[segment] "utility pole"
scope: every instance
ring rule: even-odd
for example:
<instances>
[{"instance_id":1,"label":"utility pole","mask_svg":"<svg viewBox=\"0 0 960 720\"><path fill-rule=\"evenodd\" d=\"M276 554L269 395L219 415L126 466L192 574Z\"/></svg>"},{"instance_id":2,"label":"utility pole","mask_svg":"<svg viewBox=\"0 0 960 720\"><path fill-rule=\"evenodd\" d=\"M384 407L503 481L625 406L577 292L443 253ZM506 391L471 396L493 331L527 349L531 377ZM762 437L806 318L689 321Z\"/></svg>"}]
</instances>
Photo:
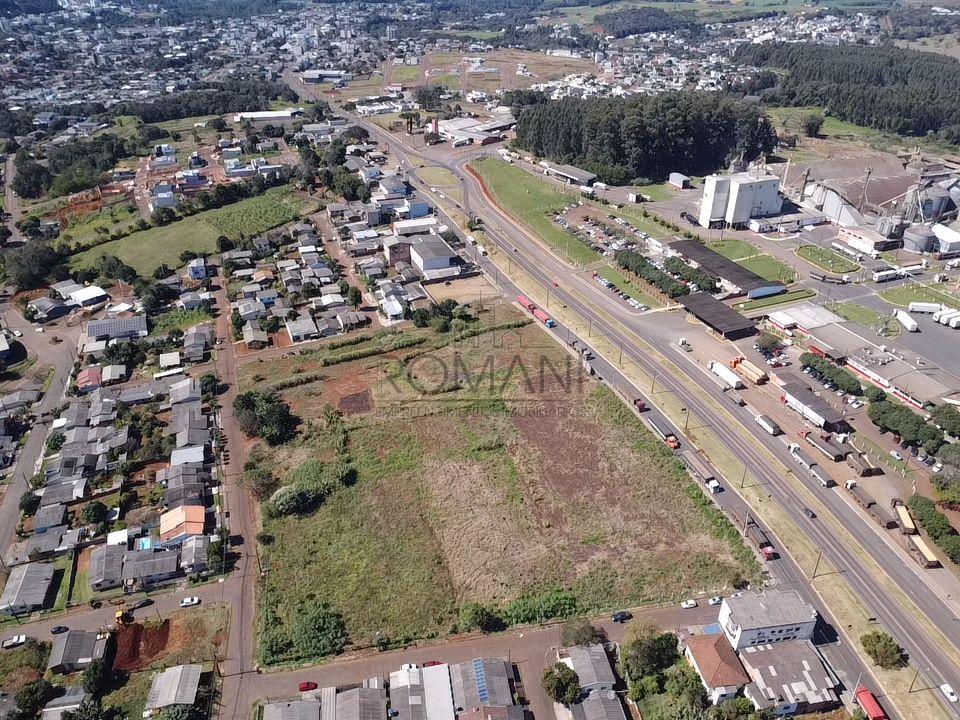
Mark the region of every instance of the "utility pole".
<instances>
[{"instance_id":1,"label":"utility pole","mask_svg":"<svg viewBox=\"0 0 960 720\"><path fill-rule=\"evenodd\" d=\"M822 556L822 549L818 549L818 553L816 563L811 577L811 581L815 579L817 575L817 573Z\"/></svg>"}]
</instances>

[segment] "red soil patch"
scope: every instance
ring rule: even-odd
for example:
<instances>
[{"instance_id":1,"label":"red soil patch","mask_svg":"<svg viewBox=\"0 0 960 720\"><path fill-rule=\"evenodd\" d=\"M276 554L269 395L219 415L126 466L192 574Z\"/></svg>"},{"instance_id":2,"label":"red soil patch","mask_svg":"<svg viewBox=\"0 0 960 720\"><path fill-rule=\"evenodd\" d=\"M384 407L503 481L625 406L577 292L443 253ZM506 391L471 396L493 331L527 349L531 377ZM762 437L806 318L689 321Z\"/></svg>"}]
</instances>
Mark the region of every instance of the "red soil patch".
<instances>
[{"instance_id":1,"label":"red soil patch","mask_svg":"<svg viewBox=\"0 0 960 720\"><path fill-rule=\"evenodd\" d=\"M116 635L117 649L114 665L115 669L129 671L142 669L148 666L168 651L168 641L170 633L170 621L166 620L156 626L146 627L138 623L127 626L118 626Z\"/></svg>"},{"instance_id":2,"label":"red soil patch","mask_svg":"<svg viewBox=\"0 0 960 720\"><path fill-rule=\"evenodd\" d=\"M350 415L368 412L373 408L373 402L371 394L369 390L364 391L343 397L337 402L337 408L345 415Z\"/></svg>"}]
</instances>

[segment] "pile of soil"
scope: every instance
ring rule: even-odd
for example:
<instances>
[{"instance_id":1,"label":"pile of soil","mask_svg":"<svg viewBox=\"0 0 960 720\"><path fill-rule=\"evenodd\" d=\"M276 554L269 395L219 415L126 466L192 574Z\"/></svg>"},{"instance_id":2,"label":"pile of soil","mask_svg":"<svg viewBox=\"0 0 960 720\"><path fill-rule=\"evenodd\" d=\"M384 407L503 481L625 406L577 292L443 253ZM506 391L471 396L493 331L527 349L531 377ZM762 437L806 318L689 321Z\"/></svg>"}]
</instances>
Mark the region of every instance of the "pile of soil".
<instances>
[{"instance_id":1,"label":"pile of soil","mask_svg":"<svg viewBox=\"0 0 960 720\"><path fill-rule=\"evenodd\" d=\"M138 623L118 627L116 635L117 650L114 665L116 670L130 671L142 669L148 666L165 654L170 633L170 622L166 620L161 623L147 626Z\"/></svg>"}]
</instances>

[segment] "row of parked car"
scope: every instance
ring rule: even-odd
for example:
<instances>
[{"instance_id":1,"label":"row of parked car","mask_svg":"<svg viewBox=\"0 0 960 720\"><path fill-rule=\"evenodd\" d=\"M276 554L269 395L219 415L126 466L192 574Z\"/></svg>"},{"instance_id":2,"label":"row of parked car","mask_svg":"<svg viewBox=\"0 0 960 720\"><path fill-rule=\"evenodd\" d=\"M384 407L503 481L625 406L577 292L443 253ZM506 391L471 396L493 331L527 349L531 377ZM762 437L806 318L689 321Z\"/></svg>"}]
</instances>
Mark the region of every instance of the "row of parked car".
<instances>
[{"instance_id":1,"label":"row of parked car","mask_svg":"<svg viewBox=\"0 0 960 720\"><path fill-rule=\"evenodd\" d=\"M614 283L604 278L597 273L594 273L593 276L600 285L618 294L619 298L623 300L630 306L640 311L645 311L650 308L619 289Z\"/></svg>"}]
</instances>

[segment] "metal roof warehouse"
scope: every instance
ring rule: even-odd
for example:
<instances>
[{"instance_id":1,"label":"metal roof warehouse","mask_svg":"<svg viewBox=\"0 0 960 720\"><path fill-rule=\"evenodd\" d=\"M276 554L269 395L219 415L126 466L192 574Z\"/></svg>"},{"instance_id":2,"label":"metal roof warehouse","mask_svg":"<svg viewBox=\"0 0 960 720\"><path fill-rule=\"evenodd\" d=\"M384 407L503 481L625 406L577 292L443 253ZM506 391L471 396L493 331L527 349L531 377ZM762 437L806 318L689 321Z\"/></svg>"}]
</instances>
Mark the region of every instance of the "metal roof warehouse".
<instances>
[{"instance_id":1,"label":"metal roof warehouse","mask_svg":"<svg viewBox=\"0 0 960 720\"><path fill-rule=\"evenodd\" d=\"M753 334L755 330L755 323L705 292L698 292L677 298L687 311L691 313L712 329L728 339L738 339Z\"/></svg>"},{"instance_id":2,"label":"metal roof warehouse","mask_svg":"<svg viewBox=\"0 0 960 720\"><path fill-rule=\"evenodd\" d=\"M763 297L784 292L785 286L781 283L771 282L714 251L698 240L680 240L670 244L669 248L677 253L685 260L718 277L740 293L746 293L748 297Z\"/></svg>"}]
</instances>

